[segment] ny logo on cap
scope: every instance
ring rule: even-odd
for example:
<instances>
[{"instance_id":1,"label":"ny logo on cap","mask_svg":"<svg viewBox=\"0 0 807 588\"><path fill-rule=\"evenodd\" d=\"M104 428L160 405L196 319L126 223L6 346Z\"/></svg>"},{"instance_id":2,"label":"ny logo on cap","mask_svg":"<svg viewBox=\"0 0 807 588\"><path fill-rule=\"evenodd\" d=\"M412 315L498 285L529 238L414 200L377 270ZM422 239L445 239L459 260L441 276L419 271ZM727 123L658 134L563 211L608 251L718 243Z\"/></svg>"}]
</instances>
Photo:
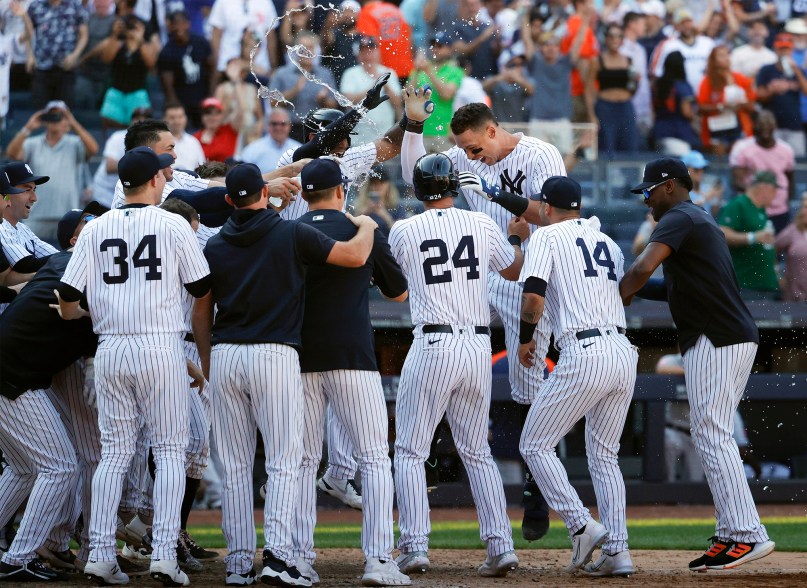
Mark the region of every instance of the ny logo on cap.
<instances>
[{"instance_id":1,"label":"ny logo on cap","mask_svg":"<svg viewBox=\"0 0 807 588\"><path fill-rule=\"evenodd\" d=\"M26 162L25 167L26 169L29 174L33 175L33 172L29 165Z\"/></svg>"}]
</instances>

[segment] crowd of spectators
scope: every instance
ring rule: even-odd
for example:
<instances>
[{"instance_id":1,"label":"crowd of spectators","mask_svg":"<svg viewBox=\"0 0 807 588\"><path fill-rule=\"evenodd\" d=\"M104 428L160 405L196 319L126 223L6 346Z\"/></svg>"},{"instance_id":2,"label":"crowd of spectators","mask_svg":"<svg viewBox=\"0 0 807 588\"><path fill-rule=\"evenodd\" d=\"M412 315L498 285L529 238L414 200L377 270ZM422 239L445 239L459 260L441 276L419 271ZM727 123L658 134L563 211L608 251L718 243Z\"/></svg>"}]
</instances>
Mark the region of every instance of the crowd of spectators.
<instances>
[{"instance_id":1,"label":"crowd of spectators","mask_svg":"<svg viewBox=\"0 0 807 588\"><path fill-rule=\"evenodd\" d=\"M449 117L462 103L487 102L501 122L524 124L524 130L542 129L573 164L581 158L579 135L573 138L573 123L594 124L602 158L618 158L620 153L653 151L681 157L697 152L703 160L690 165L696 185L695 194L717 218L728 218L721 206L742 196L762 210L778 236L788 227L795 158L804 157L807 110L807 2L739 0L343 0L334 10L326 0L0 0L0 117L8 116L10 89L27 91L35 113L3 148L7 158L26 160L36 171L60 178L58 196L41 195L30 223L47 236L55 219L81 199L107 200L123 145L120 130L142 117L163 116L176 140L177 168L194 169L205 161L252 161L269 170L283 151L302 139L302 117L318 107L342 108L359 99L380 74L394 73L385 90L391 99L360 123L354 140L363 143L379 136L401 116L403 86L430 84L436 111L423 129L427 148L435 150L451 146ZM364 189L357 204L388 224L402 213L396 194L376 184ZM701 196L697 178L707 163L701 154L728 159L733 171L729 186L715 185ZM100 116L104 141L100 146L82 124L80 113L90 111ZM770 201L754 196L760 172L771 172L777 180ZM97 152L104 157L93 179L79 172ZM800 250L800 240L792 236L775 246L784 251ZM745 245L774 248L773 239L758 233L761 241ZM261 84L272 90L269 101L257 98Z\"/></svg>"}]
</instances>

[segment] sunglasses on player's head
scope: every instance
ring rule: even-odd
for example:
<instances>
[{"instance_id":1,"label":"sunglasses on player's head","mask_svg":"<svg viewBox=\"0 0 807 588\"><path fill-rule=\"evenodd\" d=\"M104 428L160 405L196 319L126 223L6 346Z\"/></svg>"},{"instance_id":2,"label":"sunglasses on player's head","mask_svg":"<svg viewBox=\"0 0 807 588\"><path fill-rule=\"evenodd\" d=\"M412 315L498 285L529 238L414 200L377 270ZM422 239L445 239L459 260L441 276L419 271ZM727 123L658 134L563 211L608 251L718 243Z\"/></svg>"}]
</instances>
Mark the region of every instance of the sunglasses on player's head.
<instances>
[{"instance_id":1,"label":"sunglasses on player's head","mask_svg":"<svg viewBox=\"0 0 807 588\"><path fill-rule=\"evenodd\" d=\"M90 214L88 214L83 217L84 222L87 223L98 218L97 216Z\"/></svg>"}]
</instances>

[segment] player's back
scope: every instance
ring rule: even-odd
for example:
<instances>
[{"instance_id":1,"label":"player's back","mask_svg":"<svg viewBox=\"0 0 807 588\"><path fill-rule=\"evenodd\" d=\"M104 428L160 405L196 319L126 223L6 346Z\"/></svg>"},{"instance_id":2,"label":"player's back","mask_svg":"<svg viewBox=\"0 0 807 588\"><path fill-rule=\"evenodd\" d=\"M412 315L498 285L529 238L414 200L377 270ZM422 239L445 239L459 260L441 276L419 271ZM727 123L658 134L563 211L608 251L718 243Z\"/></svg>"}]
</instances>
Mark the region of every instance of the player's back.
<instances>
[{"instance_id":1,"label":"player's back","mask_svg":"<svg viewBox=\"0 0 807 588\"><path fill-rule=\"evenodd\" d=\"M86 255L87 275L87 296L95 332L99 334L134 334L186 332L186 326L183 317L183 301L184 283L193 282L186 267L187 260L198 260L200 255L188 255L190 246L198 249L196 239L187 221L177 215L152 206L139 206L112 210L87 225L78 238L86 241L81 247L77 244L76 253Z\"/></svg>"},{"instance_id":2,"label":"player's back","mask_svg":"<svg viewBox=\"0 0 807 588\"><path fill-rule=\"evenodd\" d=\"M488 300L488 269L496 271L512 265L514 253L494 221L484 214L451 208L427 210L423 213L395 224L390 232L389 241L391 249L407 278L412 319L413 324L488 325L490 320Z\"/></svg>"},{"instance_id":3,"label":"player's back","mask_svg":"<svg viewBox=\"0 0 807 588\"><path fill-rule=\"evenodd\" d=\"M625 327L625 312L619 292L619 283L624 273L624 256L614 241L582 219L574 219L557 223L540 229L533 234L525 262L525 271L534 266L534 256L551 255L551 272L547 280L546 307L556 340L569 333L574 333L590 328L605 326Z\"/></svg>"}]
</instances>

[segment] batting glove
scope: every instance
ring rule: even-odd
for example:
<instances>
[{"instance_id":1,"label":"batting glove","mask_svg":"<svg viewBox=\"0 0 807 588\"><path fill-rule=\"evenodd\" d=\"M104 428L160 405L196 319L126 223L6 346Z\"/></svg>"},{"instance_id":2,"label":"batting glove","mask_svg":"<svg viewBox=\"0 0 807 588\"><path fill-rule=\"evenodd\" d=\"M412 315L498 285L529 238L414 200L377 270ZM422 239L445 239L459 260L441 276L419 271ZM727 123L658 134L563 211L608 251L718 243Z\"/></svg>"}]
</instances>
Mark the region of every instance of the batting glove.
<instances>
[{"instance_id":1,"label":"batting glove","mask_svg":"<svg viewBox=\"0 0 807 588\"><path fill-rule=\"evenodd\" d=\"M458 177L460 186L471 190L490 200L495 202L501 192L501 188L495 184L489 183L479 175L472 172L460 172Z\"/></svg>"},{"instance_id":2,"label":"batting glove","mask_svg":"<svg viewBox=\"0 0 807 588\"><path fill-rule=\"evenodd\" d=\"M381 92L392 74L388 72L378 78L371 89L367 93L361 104L362 107L367 110L373 110L381 104L389 99L388 95L381 96Z\"/></svg>"},{"instance_id":3,"label":"batting glove","mask_svg":"<svg viewBox=\"0 0 807 588\"><path fill-rule=\"evenodd\" d=\"M406 88L404 92L405 113L408 120L416 122L422 122L429 118L434 109L434 103L430 100L432 93L430 86L426 85L420 88Z\"/></svg>"}]
</instances>

